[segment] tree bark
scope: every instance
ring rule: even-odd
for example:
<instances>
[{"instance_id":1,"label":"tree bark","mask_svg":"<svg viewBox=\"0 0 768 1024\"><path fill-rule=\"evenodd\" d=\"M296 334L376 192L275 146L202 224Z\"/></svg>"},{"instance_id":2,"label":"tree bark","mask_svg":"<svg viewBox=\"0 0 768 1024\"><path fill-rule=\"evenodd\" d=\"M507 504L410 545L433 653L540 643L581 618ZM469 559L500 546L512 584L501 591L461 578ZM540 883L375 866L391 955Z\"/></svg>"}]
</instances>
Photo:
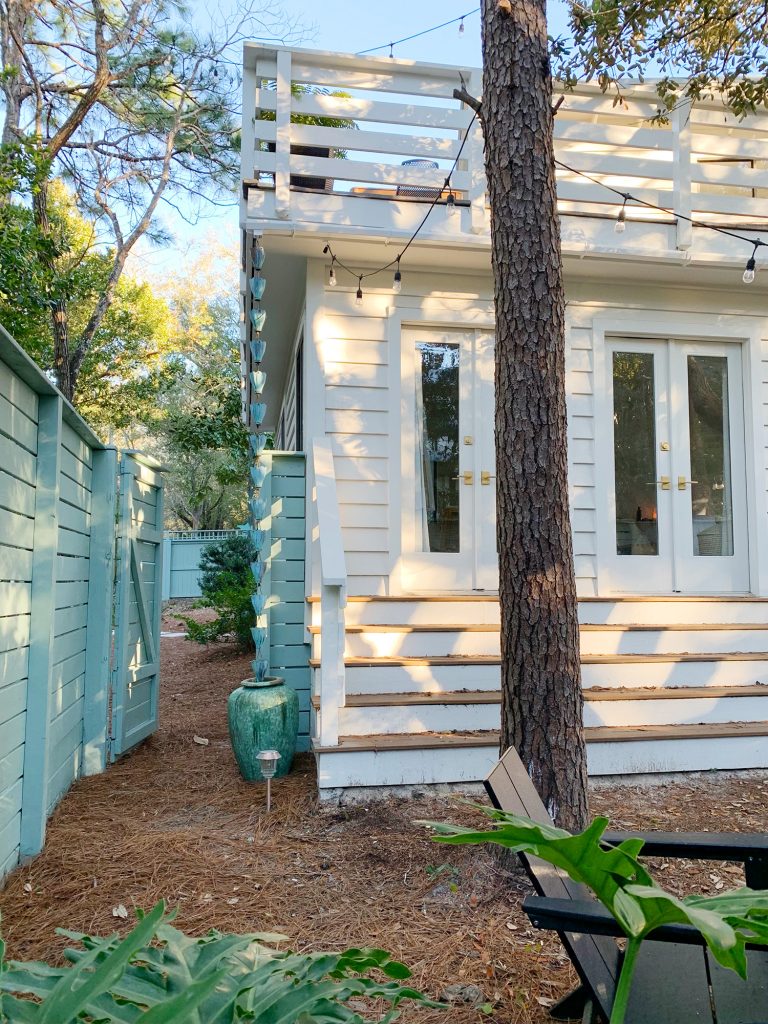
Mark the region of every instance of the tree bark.
<instances>
[{"instance_id":1,"label":"tree bark","mask_svg":"<svg viewBox=\"0 0 768 1024\"><path fill-rule=\"evenodd\" d=\"M586 763L583 733L578 620L568 496L564 348L565 311L554 164L552 94L544 0L483 0L482 23L484 78L482 105L492 226L492 247L496 316L496 405L497 501L501 615L502 705L501 747L515 746L551 814L559 825L573 829L584 827L588 816Z\"/></svg>"}]
</instances>

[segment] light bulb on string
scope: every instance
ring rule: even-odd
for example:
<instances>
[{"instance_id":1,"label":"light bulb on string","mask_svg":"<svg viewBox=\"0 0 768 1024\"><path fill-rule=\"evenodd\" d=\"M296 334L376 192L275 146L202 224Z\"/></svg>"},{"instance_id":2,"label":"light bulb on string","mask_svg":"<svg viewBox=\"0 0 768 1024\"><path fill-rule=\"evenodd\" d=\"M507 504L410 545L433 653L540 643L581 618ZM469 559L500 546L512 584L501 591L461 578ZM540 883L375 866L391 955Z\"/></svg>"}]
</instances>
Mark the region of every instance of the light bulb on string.
<instances>
[{"instance_id":1,"label":"light bulb on string","mask_svg":"<svg viewBox=\"0 0 768 1024\"><path fill-rule=\"evenodd\" d=\"M355 302L357 306L362 306L363 302L362 281L362 275L359 277L358 288L356 293Z\"/></svg>"},{"instance_id":2,"label":"light bulb on string","mask_svg":"<svg viewBox=\"0 0 768 1024\"><path fill-rule=\"evenodd\" d=\"M446 199L446 209L448 216L455 216L458 212L458 207L455 201L455 198L452 191L450 191Z\"/></svg>"},{"instance_id":3,"label":"light bulb on string","mask_svg":"<svg viewBox=\"0 0 768 1024\"><path fill-rule=\"evenodd\" d=\"M626 228L626 208L627 198L625 195L623 204L619 212L614 228L615 233L619 234L624 232Z\"/></svg>"},{"instance_id":4,"label":"light bulb on string","mask_svg":"<svg viewBox=\"0 0 768 1024\"><path fill-rule=\"evenodd\" d=\"M755 280L756 266L756 260L753 252L752 256L748 260L742 276L742 279L745 284L750 284Z\"/></svg>"},{"instance_id":5,"label":"light bulb on string","mask_svg":"<svg viewBox=\"0 0 768 1024\"><path fill-rule=\"evenodd\" d=\"M328 283L330 287L336 287L337 283L337 278L335 272L335 257L332 256L332 260L329 275Z\"/></svg>"},{"instance_id":6,"label":"light bulb on string","mask_svg":"<svg viewBox=\"0 0 768 1024\"><path fill-rule=\"evenodd\" d=\"M398 257L393 280L393 293L399 294L402 289L402 277L400 269L400 262Z\"/></svg>"},{"instance_id":7,"label":"light bulb on string","mask_svg":"<svg viewBox=\"0 0 768 1024\"><path fill-rule=\"evenodd\" d=\"M462 16L460 20L459 25L458 31L460 35L463 35L465 32L464 17Z\"/></svg>"}]
</instances>

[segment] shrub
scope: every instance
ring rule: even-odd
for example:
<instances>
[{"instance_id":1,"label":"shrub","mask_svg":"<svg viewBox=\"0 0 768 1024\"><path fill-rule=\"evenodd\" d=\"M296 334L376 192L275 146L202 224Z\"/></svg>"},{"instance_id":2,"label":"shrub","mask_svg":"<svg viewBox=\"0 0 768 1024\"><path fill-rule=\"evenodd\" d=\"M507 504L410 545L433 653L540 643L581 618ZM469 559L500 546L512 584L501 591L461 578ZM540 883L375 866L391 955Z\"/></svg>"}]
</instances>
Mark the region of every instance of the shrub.
<instances>
[{"instance_id":1,"label":"shrub","mask_svg":"<svg viewBox=\"0 0 768 1024\"><path fill-rule=\"evenodd\" d=\"M294 1024L298 1019L309 1024L363 1024L367 1020L383 1024L397 1016L396 1008L405 998L431 1006L439 1006L423 994L401 983L410 977L410 970L383 951L374 949L350 949L342 953L297 954L275 950L274 944L285 936L267 934L229 935L213 930L201 938L190 937L172 926L161 902L122 940L115 936L104 938L59 931L81 947L65 951L73 966L57 967L38 962L3 964L0 942L0 1021L4 1024L73 1024L86 1018L104 1024L188 1024L214 1021L218 1024L267 1020L274 1024ZM347 1005L352 997L383 1000L388 1009L365 1019Z\"/></svg>"},{"instance_id":2,"label":"shrub","mask_svg":"<svg viewBox=\"0 0 768 1024\"><path fill-rule=\"evenodd\" d=\"M199 565L202 599L196 603L196 607L213 608L217 614L212 621L200 623L189 617L183 618L190 639L201 644L209 644L230 638L234 639L242 650L249 650L252 645L251 629L255 624L255 615L251 600L255 585L250 567L251 563L256 560L258 553L248 533L243 531L210 545L203 549Z\"/></svg>"}]
</instances>

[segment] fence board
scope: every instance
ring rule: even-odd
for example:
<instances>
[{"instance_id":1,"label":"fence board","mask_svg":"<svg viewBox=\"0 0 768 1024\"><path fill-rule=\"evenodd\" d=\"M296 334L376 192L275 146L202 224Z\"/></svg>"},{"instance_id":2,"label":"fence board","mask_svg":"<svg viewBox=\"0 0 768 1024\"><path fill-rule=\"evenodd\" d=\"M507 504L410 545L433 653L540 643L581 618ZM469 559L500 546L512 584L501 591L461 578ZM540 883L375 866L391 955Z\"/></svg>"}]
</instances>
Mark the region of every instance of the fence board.
<instances>
[{"instance_id":1,"label":"fence board","mask_svg":"<svg viewBox=\"0 0 768 1024\"><path fill-rule=\"evenodd\" d=\"M105 448L81 418L61 398L56 389L0 327L0 885L22 856L37 854L42 846L48 814L78 775L104 769L109 700L114 548L116 525L114 498L117 469L115 449ZM158 475L152 470L138 475L150 489ZM148 607L153 616L160 610L154 592ZM155 565L143 570L154 586ZM161 516L162 510L150 492L151 505ZM92 511L92 495L99 495Z\"/></svg>"}]
</instances>

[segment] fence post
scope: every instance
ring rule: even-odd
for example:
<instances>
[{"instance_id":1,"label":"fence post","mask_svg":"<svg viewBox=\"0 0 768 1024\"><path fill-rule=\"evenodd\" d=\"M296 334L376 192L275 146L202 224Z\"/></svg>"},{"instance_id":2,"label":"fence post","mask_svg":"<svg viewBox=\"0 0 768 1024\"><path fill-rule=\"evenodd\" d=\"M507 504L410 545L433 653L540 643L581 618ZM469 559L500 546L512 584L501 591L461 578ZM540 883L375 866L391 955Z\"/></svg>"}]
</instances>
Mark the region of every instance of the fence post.
<instances>
[{"instance_id":1,"label":"fence post","mask_svg":"<svg viewBox=\"0 0 768 1024\"><path fill-rule=\"evenodd\" d=\"M172 553L172 538L168 535L164 533L162 545L162 601L166 601L170 599L171 595L171 575Z\"/></svg>"},{"instance_id":2,"label":"fence post","mask_svg":"<svg viewBox=\"0 0 768 1024\"><path fill-rule=\"evenodd\" d=\"M35 856L43 847L46 829L50 761L49 736L51 713L52 660L55 632L54 621L58 539L58 511L62 441L62 399L57 396L41 396L39 400L38 443L33 544L28 689L20 838L21 857Z\"/></svg>"},{"instance_id":3,"label":"fence post","mask_svg":"<svg viewBox=\"0 0 768 1024\"><path fill-rule=\"evenodd\" d=\"M263 646L264 656L268 662L267 674L272 675L271 610L273 602L272 591L272 537L273 477L275 466L275 458L271 452L263 452L259 459L268 463L268 471L259 493L260 498L266 505L266 517L258 524L264 535L260 555L264 565L264 573L259 590L265 597L265 604L262 616L257 617L257 627L262 627L266 629L266 638Z\"/></svg>"},{"instance_id":4,"label":"fence post","mask_svg":"<svg viewBox=\"0 0 768 1024\"><path fill-rule=\"evenodd\" d=\"M89 598L87 619L83 735L83 774L87 776L102 772L106 765L107 730L109 709L108 700L111 683L112 620L114 595L115 514L117 476L117 452L113 447L102 450L93 450L92 505L90 547L90 567Z\"/></svg>"}]
</instances>

